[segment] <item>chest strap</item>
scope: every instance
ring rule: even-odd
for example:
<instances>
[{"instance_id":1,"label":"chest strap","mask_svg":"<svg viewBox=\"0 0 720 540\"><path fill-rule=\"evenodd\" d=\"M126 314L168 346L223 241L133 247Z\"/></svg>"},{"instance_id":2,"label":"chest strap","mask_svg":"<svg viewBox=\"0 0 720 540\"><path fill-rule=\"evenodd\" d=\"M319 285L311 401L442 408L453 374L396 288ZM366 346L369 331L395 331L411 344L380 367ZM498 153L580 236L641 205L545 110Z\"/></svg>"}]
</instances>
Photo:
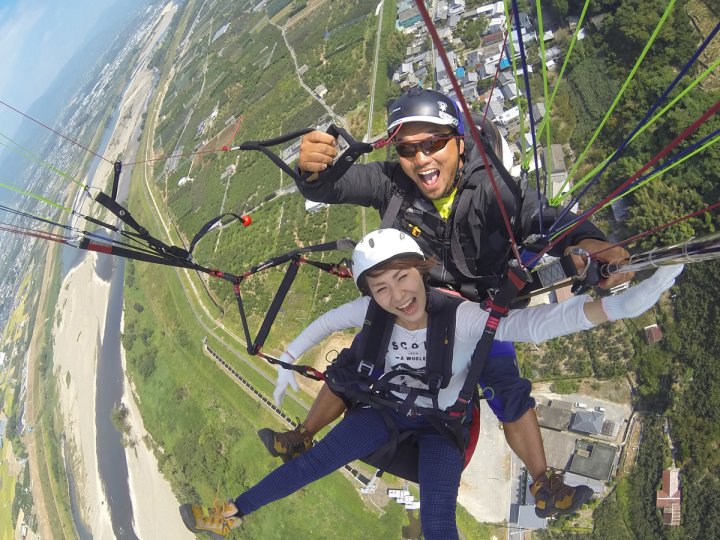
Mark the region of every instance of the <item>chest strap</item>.
<instances>
[{"instance_id":1,"label":"chest strap","mask_svg":"<svg viewBox=\"0 0 720 540\"><path fill-rule=\"evenodd\" d=\"M508 314L509 306L516 297L518 293L530 279L526 271L510 265L506 280L500 289L488 305L490 312L482 335L475 349L466 379L455 404L446 410L451 416L460 417L465 415L485 366L491 349L500 320Z\"/></svg>"}]
</instances>

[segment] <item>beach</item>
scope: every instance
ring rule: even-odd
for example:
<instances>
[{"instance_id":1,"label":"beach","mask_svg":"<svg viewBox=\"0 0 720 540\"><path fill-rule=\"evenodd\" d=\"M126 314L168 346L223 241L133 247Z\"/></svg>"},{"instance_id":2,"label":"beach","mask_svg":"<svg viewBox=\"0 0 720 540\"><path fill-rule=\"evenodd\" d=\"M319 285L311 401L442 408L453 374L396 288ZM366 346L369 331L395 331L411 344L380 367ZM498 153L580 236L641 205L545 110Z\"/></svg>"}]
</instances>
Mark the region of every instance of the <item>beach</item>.
<instances>
[{"instance_id":1,"label":"beach","mask_svg":"<svg viewBox=\"0 0 720 540\"><path fill-rule=\"evenodd\" d=\"M91 252L66 277L62 284L55 313L53 363L65 433L71 450L74 473L78 488L79 503L84 521L97 539L114 538L110 517L101 485L97 463L95 409L96 390L95 386L98 357L104 327L110 288L110 283L102 280L94 273L98 257Z\"/></svg>"},{"instance_id":2,"label":"beach","mask_svg":"<svg viewBox=\"0 0 720 540\"><path fill-rule=\"evenodd\" d=\"M72 460L82 518L95 539L115 538L98 468L96 433L96 389L97 371L110 295L110 282L102 280L96 273L98 256L90 252L63 280L54 316L54 369L67 440L72 451ZM169 538L195 538L183 525L178 512L179 505L168 482L158 470L157 460L145 442L148 437L126 373L123 384L123 402L128 410L128 423L131 438L138 442L133 446L125 448L134 521L135 534L142 539ZM118 123L103 154L109 156L126 155L137 137L153 85L153 72L146 64L153 47L170 22L176 6L168 3L139 57L144 60L134 69L121 103ZM103 161L96 171L92 185L101 187L110 174L111 163Z\"/></svg>"}]
</instances>

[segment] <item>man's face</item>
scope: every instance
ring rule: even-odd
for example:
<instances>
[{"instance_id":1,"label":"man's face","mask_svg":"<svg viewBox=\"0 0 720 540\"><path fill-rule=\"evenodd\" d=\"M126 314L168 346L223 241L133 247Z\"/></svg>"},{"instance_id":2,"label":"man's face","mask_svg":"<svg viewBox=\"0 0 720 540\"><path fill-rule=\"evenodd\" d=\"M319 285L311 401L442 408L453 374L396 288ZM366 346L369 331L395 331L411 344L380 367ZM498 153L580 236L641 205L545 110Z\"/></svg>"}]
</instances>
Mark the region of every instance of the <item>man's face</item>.
<instances>
[{"instance_id":1,"label":"man's face","mask_svg":"<svg viewBox=\"0 0 720 540\"><path fill-rule=\"evenodd\" d=\"M425 123L410 123L401 128L394 141L398 150L400 164L406 175L412 179L425 197L431 200L439 199L449 194L457 171L460 164L460 155L464 150L464 142L462 137L446 140L444 146L436 151L426 153L419 147L415 150L412 145L436 137L450 137L454 135L448 127ZM413 156L404 157L400 151L403 147Z\"/></svg>"}]
</instances>

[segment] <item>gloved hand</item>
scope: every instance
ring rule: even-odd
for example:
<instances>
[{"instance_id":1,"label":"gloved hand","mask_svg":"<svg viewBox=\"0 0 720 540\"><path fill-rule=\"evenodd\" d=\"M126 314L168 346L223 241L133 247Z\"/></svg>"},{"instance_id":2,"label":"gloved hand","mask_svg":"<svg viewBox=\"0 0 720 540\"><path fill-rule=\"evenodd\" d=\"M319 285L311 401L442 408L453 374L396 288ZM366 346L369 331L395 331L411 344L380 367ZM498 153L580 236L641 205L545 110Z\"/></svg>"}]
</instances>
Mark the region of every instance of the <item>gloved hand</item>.
<instances>
[{"instance_id":1,"label":"gloved hand","mask_svg":"<svg viewBox=\"0 0 720 540\"><path fill-rule=\"evenodd\" d=\"M619 294L601 299L603 309L608 319L612 321L624 318L636 317L648 310L657 302L661 294L674 284L676 276L680 274L684 268L683 264L672 265L660 267L651 277Z\"/></svg>"},{"instance_id":2,"label":"gloved hand","mask_svg":"<svg viewBox=\"0 0 720 540\"><path fill-rule=\"evenodd\" d=\"M289 384L295 391L299 390L298 384L295 378L295 371L287 369L278 366L278 374L276 386L273 394L274 400L277 406L280 406L286 391ZM280 356L279 360L286 363L294 364L294 360L286 351Z\"/></svg>"}]
</instances>

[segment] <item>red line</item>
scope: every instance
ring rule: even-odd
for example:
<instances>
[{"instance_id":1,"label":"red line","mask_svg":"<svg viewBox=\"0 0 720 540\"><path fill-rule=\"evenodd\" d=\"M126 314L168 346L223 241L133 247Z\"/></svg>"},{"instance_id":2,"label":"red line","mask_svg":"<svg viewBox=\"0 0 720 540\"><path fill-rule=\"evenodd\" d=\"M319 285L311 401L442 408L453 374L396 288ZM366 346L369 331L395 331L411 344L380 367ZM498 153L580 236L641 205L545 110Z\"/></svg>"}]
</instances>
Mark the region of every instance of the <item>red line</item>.
<instances>
[{"instance_id":1,"label":"red line","mask_svg":"<svg viewBox=\"0 0 720 540\"><path fill-rule=\"evenodd\" d=\"M667 228L680 222L688 220L692 218L720 207L720 202L719 202L712 205L696 211L654 228L628 238L601 250L590 254L591 258L592 257L618 246L624 246L639 239Z\"/></svg>"},{"instance_id":2,"label":"red line","mask_svg":"<svg viewBox=\"0 0 720 540\"><path fill-rule=\"evenodd\" d=\"M220 148L212 150L201 150L194 152L165 156L132 162L124 164L125 166L152 162L157 161L166 160L179 157L189 157L195 155L214 153L222 152L226 152L230 150L229 145L235 137L244 118L242 114L238 121L234 132L228 143Z\"/></svg>"},{"instance_id":3,"label":"red line","mask_svg":"<svg viewBox=\"0 0 720 540\"><path fill-rule=\"evenodd\" d=\"M51 233L45 233L37 231L28 230L24 230L20 228L13 227L7 226L0 226L0 231L10 232L14 234L29 236L41 239L49 240L55 242L67 244L67 238Z\"/></svg>"},{"instance_id":4,"label":"red line","mask_svg":"<svg viewBox=\"0 0 720 540\"><path fill-rule=\"evenodd\" d=\"M124 163L124 166L139 164L157 161L166 160L173 158L180 157L187 157L195 155L203 154L220 152L222 150L217 149L213 150L200 150L200 151L181 154L174 154L169 156L165 156L132 162Z\"/></svg>"},{"instance_id":5,"label":"red line","mask_svg":"<svg viewBox=\"0 0 720 540\"><path fill-rule=\"evenodd\" d=\"M230 146L230 145L234 139L244 119L244 115L240 115L236 124L235 130L234 131L232 135L228 141L222 148L223 151L228 151Z\"/></svg>"},{"instance_id":6,"label":"red line","mask_svg":"<svg viewBox=\"0 0 720 540\"><path fill-rule=\"evenodd\" d=\"M88 242L85 249L102 253L112 254L112 245L101 244L93 242Z\"/></svg>"},{"instance_id":7,"label":"red line","mask_svg":"<svg viewBox=\"0 0 720 540\"><path fill-rule=\"evenodd\" d=\"M479 150L501 212L506 229L509 235L511 247L517 260L521 260L520 256L508 215L503 202L497 182L493 173L492 168L482 144L480 136L476 125L471 119L471 115L449 62L447 55L434 25L422 0L415 0L415 3L424 20L425 24L440 55L457 97L469 124L471 135L476 145Z\"/></svg>"},{"instance_id":8,"label":"red line","mask_svg":"<svg viewBox=\"0 0 720 540\"><path fill-rule=\"evenodd\" d=\"M0 99L0 104L14 111L22 116L59 136L77 146L83 149L89 153L111 164L114 163L110 160L109 160L103 156L94 152L88 148L84 146L78 142L46 125L39 121L31 117L1 100Z\"/></svg>"},{"instance_id":9,"label":"red line","mask_svg":"<svg viewBox=\"0 0 720 540\"><path fill-rule=\"evenodd\" d=\"M700 117L690 125L679 135L649 161L630 178L624 182L616 189L589 211L570 228L558 236L547 246L526 263L526 266L530 266L556 245L561 240L573 231L574 228L588 220L591 216L604 206L626 187L631 184L647 170L660 160L679 144L693 133L709 118L715 114L720 110L720 100L712 106Z\"/></svg>"},{"instance_id":10,"label":"red line","mask_svg":"<svg viewBox=\"0 0 720 540\"><path fill-rule=\"evenodd\" d=\"M486 118L493 92L495 88L496 82L498 78L500 70L500 66L504 55L509 31L506 29L503 44L501 50L500 59L497 66L496 71L491 87L488 101L487 101L483 115L482 124L484 127ZM512 14L512 11L509 13Z\"/></svg>"}]
</instances>

